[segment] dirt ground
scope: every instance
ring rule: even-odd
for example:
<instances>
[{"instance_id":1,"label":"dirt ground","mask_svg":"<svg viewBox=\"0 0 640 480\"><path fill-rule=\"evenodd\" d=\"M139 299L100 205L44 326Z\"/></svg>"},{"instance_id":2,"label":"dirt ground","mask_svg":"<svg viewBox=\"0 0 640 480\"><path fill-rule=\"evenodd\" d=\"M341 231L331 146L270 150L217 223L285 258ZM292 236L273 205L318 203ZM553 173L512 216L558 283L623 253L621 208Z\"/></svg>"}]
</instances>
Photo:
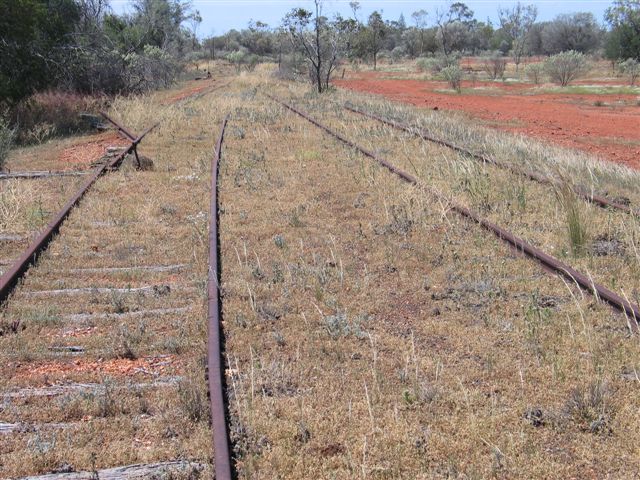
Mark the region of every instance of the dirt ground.
<instances>
[{"instance_id":1,"label":"dirt ground","mask_svg":"<svg viewBox=\"0 0 640 480\"><path fill-rule=\"evenodd\" d=\"M524 87L511 85L503 86L494 82L463 82L463 89L475 88L460 95L441 91L448 88L446 82L387 78L376 72L361 72L333 82L338 86L356 91L374 93L395 100L431 109L463 111L491 126L501 130L519 133L552 142L559 145L578 149L635 168L640 168L640 128L640 108L637 104L637 96L621 94L544 94L524 95ZM483 91L488 85L491 89Z\"/></svg>"}]
</instances>

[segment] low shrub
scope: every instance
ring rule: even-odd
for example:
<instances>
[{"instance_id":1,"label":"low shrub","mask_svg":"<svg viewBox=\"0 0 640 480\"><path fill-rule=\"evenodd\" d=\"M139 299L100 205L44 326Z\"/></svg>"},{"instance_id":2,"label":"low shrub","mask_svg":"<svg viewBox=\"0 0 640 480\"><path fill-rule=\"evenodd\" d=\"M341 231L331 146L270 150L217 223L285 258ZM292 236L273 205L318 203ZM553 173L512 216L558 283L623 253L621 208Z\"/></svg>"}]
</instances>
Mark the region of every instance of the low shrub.
<instances>
[{"instance_id":1,"label":"low shrub","mask_svg":"<svg viewBox=\"0 0 640 480\"><path fill-rule=\"evenodd\" d=\"M459 56L455 55L451 55L447 56L440 56L428 58L419 58L416 65L418 69L423 72L430 72L436 74L441 73L443 69L453 66L459 66Z\"/></svg>"},{"instance_id":2,"label":"low shrub","mask_svg":"<svg viewBox=\"0 0 640 480\"><path fill-rule=\"evenodd\" d=\"M175 58L165 51L155 46L145 45L143 52L127 54L124 59L129 66L124 75L126 79L127 91L134 93L143 93L155 89L168 88L175 82L183 68L181 64L177 62Z\"/></svg>"},{"instance_id":3,"label":"low shrub","mask_svg":"<svg viewBox=\"0 0 640 480\"><path fill-rule=\"evenodd\" d=\"M463 72L461 68L457 65L452 65L442 69L440 73L453 89L455 89L458 93L461 92L461 84L463 76Z\"/></svg>"},{"instance_id":4,"label":"low shrub","mask_svg":"<svg viewBox=\"0 0 640 480\"><path fill-rule=\"evenodd\" d=\"M97 97L57 91L49 91L35 94L19 103L12 111L12 122L17 128L17 136L16 140L20 143L39 143L55 135L63 135L80 132L86 130L90 127L86 120L80 118L80 113L96 113L107 105L107 97Z\"/></svg>"},{"instance_id":5,"label":"low shrub","mask_svg":"<svg viewBox=\"0 0 640 480\"><path fill-rule=\"evenodd\" d=\"M483 69L488 75L492 80L500 79L504 78L505 68L506 70L507 60L503 57L496 54L483 60Z\"/></svg>"},{"instance_id":6,"label":"low shrub","mask_svg":"<svg viewBox=\"0 0 640 480\"><path fill-rule=\"evenodd\" d=\"M637 59L629 58L619 64L619 68L622 73L629 77L630 85L633 86L638 78L640 78L640 63Z\"/></svg>"},{"instance_id":7,"label":"low shrub","mask_svg":"<svg viewBox=\"0 0 640 480\"><path fill-rule=\"evenodd\" d=\"M569 83L588 71L588 64L586 56L579 52L571 50L559 53L548 58L545 62L544 68L551 80L563 86L569 85Z\"/></svg>"},{"instance_id":8,"label":"low shrub","mask_svg":"<svg viewBox=\"0 0 640 480\"><path fill-rule=\"evenodd\" d=\"M419 72L426 72L430 70L430 59L426 58L422 57L424 58L419 58L416 62L416 67Z\"/></svg>"},{"instance_id":9,"label":"low shrub","mask_svg":"<svg viewBox=\"0 0 640 480\"><path fill-rule=\"evenodd\" d=\"M525 69L525 74L530 81L537 85L541 83L544 71L544 66L539 63L534 63L526 66Z\"/></svg>"}]
</instances>

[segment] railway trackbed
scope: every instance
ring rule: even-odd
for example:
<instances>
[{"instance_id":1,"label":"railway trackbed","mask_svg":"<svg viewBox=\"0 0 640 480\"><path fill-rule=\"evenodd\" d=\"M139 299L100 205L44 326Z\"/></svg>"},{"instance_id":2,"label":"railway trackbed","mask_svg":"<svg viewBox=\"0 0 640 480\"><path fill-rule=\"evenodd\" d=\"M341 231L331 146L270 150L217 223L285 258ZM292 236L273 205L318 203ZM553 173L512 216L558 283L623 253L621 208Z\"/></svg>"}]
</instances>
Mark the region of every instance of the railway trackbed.
<instances>
[{"instance_id":1,"label":"railway trackbed","mask_svg":"<svg viewBox=\"0 0 640 480\"><path fill-rule=\"evenodd\" d=\"M2 286L4 304L0 316L0 478L113 479L209 476L212 467L207 386L201 359L207 354L200 341L206 330L206 268L207 185L199 176L208 176L208 169L193 168L192 159L211 154L211 135L194 138L184 125L204 129L209 118L208 100L218 89L211 88L169 106L145 104L145 113L164 119L151 134L138 134L111 118L128 142L126 150L93 172L16 262L8 256ZM152 169L137 171L135 148L144 136L144 152L155 160ZM124 118L141 118L135 103L118 110ZM16 192L27 182L51 182L55 179L18 180ZM117 168L129 151L134 159L124 168Z\"/></svg>"},{"instance_id":2,"label":"railway trackbed","mask_svg":"<svg viewBox=\"0 0 640 480\"><path fill-rule=\"evenodd\" d=\"M630 320L629 326L637 332L640 319L640 308L626 299L594 281L593 279L554 257L537 248L506 229L488 220L479 214L462 205L451 200L437 190L430 187L413 176L390 163L375 153L362 147L314 119L306 113L287 103L267 94L267 96L308 121L346 145L356 150L367 157L371 158L406 182L416 186L426 193L447 205L451 210L472 220L495 235L509 245L534 260L547 269L566 277L568 281L580 286L585 292L593 294L627 316Z\"/></svg>"},{"instance_id":3,"label":"railway trackbed","mask_svg":"<svg viewBox=\"0 0 640 480\"><path fill-rule=\"evenodd\" d=\"M632 241L622 238L628 249L598 257L589 242L581 253L563 247L563 202L578 195L507 171L364 116L332 107L325 97L305 95L302 87L251 74L224 85L194 90L192 101L163 107L162 124L144 141L145 153L155 160L154 170L119 169L102 176L62 223L59 233L19 283L1 311L0 360L0 477L40 480L171 478L449 478L453 476L518 478L625 476L635 459L636 393L640 361ZM601 209L580 199L576 207L593 219L591 236L605 227L615 235L634 217L616 209ZM139 137L124 125L155 114L120 108L112 122L129 142ZM265 81L274 83L268 92L291 101L261 94ZM22 246L25 240L16 233L5 240Z\"/></svg>"},{"instance_id":4,"label":"railway trackbed","mask_svg":"<svg viewBox=\"0 0 640 480\"><path fill-rule=\"evenodd\" d=\"M456 471L488 477L496 467L506 477L535 477L552 470L560 476L580 475L584 464L594 465L595 452L581 447L600 441L619 446L631 420L615 414L635 387L629 364L637 364L635 305L629 302L627 314L578 288L571 275L550 276L522 252L524 235L515 233L518 248L504 249L503 231L488 235L481 218L459 215L454 207L466 198L459 194L436 197L422 185L405 185L348 143L327 140L326 133L247 87L228 127L221 181L220 215L223 309L230 434L239 477L351 478L355 475L446 478L448 460ZM436 161L458 169L456 153L394 132L390 129L330 107L324 96L296 95L292 86L269 90L294 97L296 104L309 105L317 121L381 159L390 157L408 180L430 179L429 168L437 168ZM539 224L530 221L549 186L527 187L527 208L520 213L518 204L496 204L494 211L482 207L475 213L492 224L501 223L501 209L518 209L517 221L502 225L538 233ZM589 257L561 254L554 244L554 257L565 265L587 265L588 290L612 268ZM605 417L579 417L571 399L585 397L598 391L618 406L599 410ZM546 450L580 451L585 464L552 456L537 464L532 458ZM624 212L601 210L585 203L589 213L613 221L628 217ZM612 292L631 291L634 282L602 286ZM484 175L474 162L466 161L471 175ZM531 243L548 252L549 244L534 236ZM631 354L621 363L613 358L620 348ZM612 437L603 438L602 422L611 426ZM625 464L633 456L632 449L622 449ZM494 463L497 448L504 456L500 467ZM504 174L495 187L502 196L500 181L514 181Z\"/></svg>"},{"instance_id":5,"label":"railway trackbed","mask_svg":"<svg viewBox=\"0 0 640 480\"><path fill-rule=\"evenodd\" d=\"M517 168L511 165L506 164L496 160L486 155L475 153L464 147L436 137L423 130L368 112L350 105L344 105L345 109L351 112L359 114L390 126L394 128L417 136L424 140L445 146L464 155L484 163L491 164L515 174L544 185L548 185L557 188L562 188L562 182L560 181L535 172ZM569 187L580 197L586 201L593 203L603 208L612 208L632 215L639 216L638 211L632 209L629 205L625 205L609 199L603 195L592 192L583 186L575 186L573 185Z\"/></svg>"}]
</instances>

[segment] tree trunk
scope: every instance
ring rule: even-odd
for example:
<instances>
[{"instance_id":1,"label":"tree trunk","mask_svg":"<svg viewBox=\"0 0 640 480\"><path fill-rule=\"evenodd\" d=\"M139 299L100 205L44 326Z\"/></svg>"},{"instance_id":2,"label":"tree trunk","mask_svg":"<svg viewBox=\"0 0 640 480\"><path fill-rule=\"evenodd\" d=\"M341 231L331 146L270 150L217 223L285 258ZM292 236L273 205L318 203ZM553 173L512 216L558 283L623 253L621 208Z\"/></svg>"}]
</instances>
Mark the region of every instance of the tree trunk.
<instances>
[{"instance_id":1,"label":"tree trunk","mask_svg":"<svg viewBox=\"0 0 640 480\"><path fill-rule=\"evenodd\" d=\"M316 45L317 64L316 65L316 79L318 89L318 93L322 93L322 78L321 74L322 70L322 54L320 46L320 37L319 0L316 0L315 4L316 14L315 23Z\"/></svg>"}]
</instances>

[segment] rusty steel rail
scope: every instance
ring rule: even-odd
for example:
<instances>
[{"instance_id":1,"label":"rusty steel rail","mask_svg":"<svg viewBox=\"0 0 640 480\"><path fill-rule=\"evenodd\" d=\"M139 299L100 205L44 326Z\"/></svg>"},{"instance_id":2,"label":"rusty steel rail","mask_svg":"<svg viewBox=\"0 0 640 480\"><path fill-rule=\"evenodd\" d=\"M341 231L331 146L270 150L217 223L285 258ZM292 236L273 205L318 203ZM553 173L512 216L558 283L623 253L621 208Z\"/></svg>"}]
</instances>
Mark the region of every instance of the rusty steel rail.
<instances>
[{"instance_id":1,"label":"rusty steel rail","mask_svg":"<svg viewBox=\"0 0 640 480\"><path fill-rule=\"evenodd\" d=\"M38 236L27 248L11 268L0 277L0 303L5 301L18 283L20 279L28 269L37 259L40 254L47 246L75 205L77 205L82 198L99 177L103 175L107 171L115 169L120 166L127 154L131 153L141 141L156 125L147 129L130 143L129 147L112 160L97 168L91 176L84 182L80 188L47 225L45 229Z\"/></svg>"},{"instance_id":2,"label":"rusty steel rail","mask_svg":"<svg viewBox=\"0 0 640 480\"><path fill-rule=\"evenodd\" d=\"M141 166L140 159L137 150L137 143L136 139L139 138L135 134L120 124L103 112L99 113L109 122L116 127L119 133L126 139L130 141L135 143L133 150L136 160L136 165L139 170ZM160 123L156 123L150 128L153 129Z\"/></svg>"},{"instance_id":3,"label":"rusty steel rail","mask_svg":"<svg viewBox=\"0 0 640 480\"><path fill-rule=\"evenodd\" d=\"M104 112L101 111L100 114L109 122L126 138L133 141L137 138L136 135L120 124L113 119Z\"/></svg>"},{"instance_id":4,"label":"rusty steel rail","mask_svg":"<svg viewBox=\"0 0 640 480\"><path fill-rule=\"evenodd\" d=\"M377 162L408 183L424 188L432 195L439 199L448 203L452 209L461 215L474 221L512 247L523 253L539 262L543 267L567 278L589 293L603 300L615 309L635 320L633 328L638 332L638 323L640 319L640 308L605 287L594 282L586 275L537 248L500 226L491 222L475 212L460 204L452 202L442 194L430 188L422 182L368 150L360 146L312 118L306 113L270 95L265 93L266 96L310 122L345 144Z\"/></svg>"},{"instance_id":5,"label":"rusty steel rail","mask_svg":"<svg viewBox=\"0 0 640 480\"><path fill-rule=\"evenodd\" d=\"M232 480L231 452L227 419L227 406L224 393L225 387L225 374L223 353L222 312L222 304L220 290L221 273L220 268L219 219L218 198L218 174L225 129L228 121L228 115L223 121L212 161L209 244L208 299L208 378L215 467L215 479L220 480Z\"/></svg>"},{"instance_id":6,"label":"rusty steel rail","mask_svg":"<svg viewBox=\"0 0 640 480\"><path fill-rule=\"evenodd\" d=\"M523 170L481 154L475 153L460 146L442 139L437 138L430 135L421 129L412 127L356 108L349 105L342 105L347 110L375 120L398 130L404 131L419 137L427 141L447 147L457 152L468 156L476 160L492 165L541 184L557 187L561 185L559 182L542 175L535 172ZM631 215L640 216L640 212L635 211L628 206L612 201L601 195L589 192L583 187L575 186L570 186L576 195L591 203L603 208L612 208Z\"/></svg>"}]
</instances>

